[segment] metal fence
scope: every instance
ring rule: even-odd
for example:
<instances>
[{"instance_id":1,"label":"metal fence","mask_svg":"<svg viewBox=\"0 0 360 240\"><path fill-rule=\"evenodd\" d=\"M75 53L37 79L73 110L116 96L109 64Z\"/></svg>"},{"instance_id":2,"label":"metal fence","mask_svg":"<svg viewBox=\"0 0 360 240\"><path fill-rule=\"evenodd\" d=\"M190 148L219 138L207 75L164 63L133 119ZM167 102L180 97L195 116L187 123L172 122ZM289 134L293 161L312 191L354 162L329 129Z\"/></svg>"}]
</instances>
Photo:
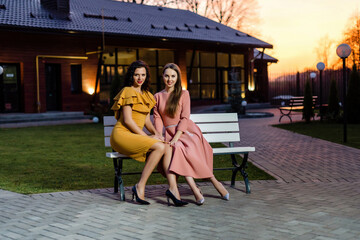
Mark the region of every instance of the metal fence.
<instances>
[{"instance_id":1,"label":"metal fence","mask_svg":"<svg viewBox=\"0 0 360 240\"><path fill-rule=\"evenodd\" d=\"M284 99L288 99L292 96L304 96L305 84L307 80L309 81L312 89L312 96L320 96L320 71L310 71L309 71L293 73L271 74L269 76L269 99L272 104L277 105ZM328 103L329 96L330 90L330 84L332 79L336 80L337 86L338 94L340 101L343 101L343 78L342 69L328 69L323 71L322 76L322 103ZM312 79L310 77L311 72L316 73L316 77ZM350 72L347 68L347 80L348 82Z\"/></svg>"}]
</instances>

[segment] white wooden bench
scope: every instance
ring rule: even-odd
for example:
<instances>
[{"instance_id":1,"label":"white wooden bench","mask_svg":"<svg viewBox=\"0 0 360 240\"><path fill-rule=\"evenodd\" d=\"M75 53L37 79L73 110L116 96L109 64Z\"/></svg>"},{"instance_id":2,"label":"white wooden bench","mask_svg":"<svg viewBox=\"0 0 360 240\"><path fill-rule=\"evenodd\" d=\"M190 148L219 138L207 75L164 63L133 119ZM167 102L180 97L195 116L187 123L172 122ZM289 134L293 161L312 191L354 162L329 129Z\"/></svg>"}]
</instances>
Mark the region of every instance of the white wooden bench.
<instances>
[{"instance_id":1,"label":"white wooden bench","mask_svg":"<svg viewBox=\"0 0 360 240\"><path fill-rule=\"evenodd\" d=\"M211 113L209 114L192 114L190 118L199 126L206 140L210 143L228 143L229 147L213 148L213 155L231 155L232 163L233 167L227 168L218 168L213 170L232 170L231 185L233 188L235 185L236 172L240 172L244 179L247 194L251 192L247 173L244 171L247 166L248 154L255 151L255 147L235 147L233 143L240 142L240 137L239 126L237 113ZM130 159L130 158L117 152L107 152L106 156L113 159L115 173L114 182L114 192L118 193L118 187L120 187L120 198L123 202L125 199L124 186L122 176L123 175L141 174L141 172L132 172L126 173L122 172L123 159ZM112 116L104 116L104 125L105 147L111 147L110 142L110 137L113 127L117 120ZM238 164L235 157L236 154L243 154L243 160L241 164Z\"/></svg>"}]
</instances>

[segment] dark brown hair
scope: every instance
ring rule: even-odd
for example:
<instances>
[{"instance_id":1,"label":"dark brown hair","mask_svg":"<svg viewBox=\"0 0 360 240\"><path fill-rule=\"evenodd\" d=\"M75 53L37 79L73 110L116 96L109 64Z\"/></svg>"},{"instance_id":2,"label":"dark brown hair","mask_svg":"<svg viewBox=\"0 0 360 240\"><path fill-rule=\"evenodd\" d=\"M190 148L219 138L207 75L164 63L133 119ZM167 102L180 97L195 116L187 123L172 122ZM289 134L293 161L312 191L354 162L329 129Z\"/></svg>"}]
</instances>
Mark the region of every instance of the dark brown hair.
<instances>
[{"instance_id":1,"label":"dark brown hair","mask_svg":"<svg viewBox=\"0 0 360 240\"><path fill-rule=\"evenodd\" d=\"M163 75L166 70L166 69L170 69L174 70L177 74L177 81L175 84L174 89L171 93L168 99L166 104L165 111L168 116L172 118L174 117L178 107L179 102L182 92L181 77L181 73L180 69L176 64L172 63L169 63L165 65L163 69Z\"/></svg>"},{"instance_id":2,"label":"dark brown hair","mask_svg":"<svg viewBox=\"0 0 360 240\"><path fill-rule=\"evenodd\" d=\"M128 86L132 86L134 83L134 81L133 77L136 69L139 68L145 68L146 70L146 78L144 82L141 86L141 90L144 91L149 91L151 81L149 68L148 66L145 62L141 60L137 60L132 63L131 64L129 67L125 76L124 87Z\"/></svg>"}]
</instances>

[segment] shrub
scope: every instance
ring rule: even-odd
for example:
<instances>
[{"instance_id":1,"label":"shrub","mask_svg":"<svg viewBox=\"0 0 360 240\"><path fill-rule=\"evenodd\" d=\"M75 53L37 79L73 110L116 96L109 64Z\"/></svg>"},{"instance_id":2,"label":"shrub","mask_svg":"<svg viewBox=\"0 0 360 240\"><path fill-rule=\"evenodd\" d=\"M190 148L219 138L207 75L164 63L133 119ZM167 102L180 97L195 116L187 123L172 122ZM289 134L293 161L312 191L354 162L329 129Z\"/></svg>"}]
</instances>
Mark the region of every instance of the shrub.
<instances>
[{"instance_id":1,"label":"shrub","mask_svg":"<svg viewBox=\"0 0 360 240\"><path fill-rule=\"evenodd\" d=\"M310 123L311 118L314 117L314 113L312 96L312 92L309 80L307 80L305 85L304 96L304 101L303 116L303 120L304 118L307 123Z\"/></svg>"},{"instance_id":2,"label":"shrub","mask_svg":"<svg viewBox=\"0 0 360 240\"><path fill-rule=\"evenodd\" d=\"M338 93L337 89L337 85L335 79L332 79L331 81L329 97L328 103L327 118L330 120L338 120L339 118L340 110Z\"/></svg>"},{"instance_id":3,"label":"shrub","mask_svg":"<svg viewBox=\"0 0 360 240\"><path fill-rule=\"evenodd\" d=\"M360 75L356 68L356 66L354 63L350 76L349 85L347 93L347 97L346 101L347 105L348 121L350 123L360 123Z\"/></svg>"}]
</instances>

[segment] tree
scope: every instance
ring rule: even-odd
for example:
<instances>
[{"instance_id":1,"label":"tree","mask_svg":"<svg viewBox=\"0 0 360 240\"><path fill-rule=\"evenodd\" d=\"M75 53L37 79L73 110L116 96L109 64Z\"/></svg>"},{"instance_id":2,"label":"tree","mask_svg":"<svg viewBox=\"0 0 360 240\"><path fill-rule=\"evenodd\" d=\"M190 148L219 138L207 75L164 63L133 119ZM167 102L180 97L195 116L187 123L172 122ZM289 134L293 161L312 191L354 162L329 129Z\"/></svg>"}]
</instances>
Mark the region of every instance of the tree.
<instances>
[{"instance_id":1,"label":"tree","mask_svg":"<svg viewBox=\"0 0 360 240\"><path fill-rule=\"evenodd\" d=\"M236 29L246 31L248 32L256 30L252 24L257 23L258 19L257 10L258 6L256 0L211 0L211 8L212 14L210 18L218 22Z\"/></svg>"},{"instance_id":2,"label":"tree","mask_svg":"<svg viewBox=\"0 0 360 240\"><path fill-rule=\"evenodd\" d=\"M119 0L125 2L132 2L140 4L152 5L159 6L182 9L191 11L195 13L213 20L236 29L252 34L257 34L257 31L255 27L259 20L258 13L258 5L257 0Z\"/></svg>"},{"instance_id":3,"label":"tree","mask_svg":"<svg viewBox=\"0 0 360 240\"><path fill-rule=\"evenodd\" d=\"M329 97L328 105L327 116L330 120L337 120L339 117L340 110L338 93L337 89L337 85L335 79L332 79L331 81Z\"/></svg>"},{"instance_id":4,"label":"tree","mask_svg":"<svg viewBox=\"0 0 360 240\"><path fill-rule=\"evenodd\" d=\"M355 64L360 68L360 13L357 9L349 19L348 22L347 27L344 33L344 42L348 44L351 48L352 49L352 53L349 57L353 62Z\"/></svg>"},{"instance_id":5,"label":"tree","mask_svg":"<svg viewBox=\"0 0 360 240\"><path fill-rule=\"evenodd\" d=\"M328 35L324 35L326 36L321 37L318 42L318 46L315 49L315 50L317 54L318 61L322 61L328 69L330 66L330 57L334 51L333 51L332 47L334 46L334 41L331 39L330 39Z\"/></svg>"},{"instance_id":6,"label":"tree","mask_svg":"<svg viewBox=\"0 0 360 240\"><path fill-rule=\"evenodd\" d=\"M312 92L309 79L308 81L307 79L305 86L304 95L304 102L303 115L303 119L305 119L306 123L310 123L311 118L314 117L314 113L312 96Z\"/></svg>"},{"instance_id":7,"label":"tree","mask_svg":"<svg viewBox=\"0 0 360 240\"><path fill-rule=\"evenodd\" d=\"M356 65L354 64L350 75L349 86L347 94L347 102L348 118L348 122L351 123L360 123L360 75L356 68Z\"/></svg>"}]
</instances>

